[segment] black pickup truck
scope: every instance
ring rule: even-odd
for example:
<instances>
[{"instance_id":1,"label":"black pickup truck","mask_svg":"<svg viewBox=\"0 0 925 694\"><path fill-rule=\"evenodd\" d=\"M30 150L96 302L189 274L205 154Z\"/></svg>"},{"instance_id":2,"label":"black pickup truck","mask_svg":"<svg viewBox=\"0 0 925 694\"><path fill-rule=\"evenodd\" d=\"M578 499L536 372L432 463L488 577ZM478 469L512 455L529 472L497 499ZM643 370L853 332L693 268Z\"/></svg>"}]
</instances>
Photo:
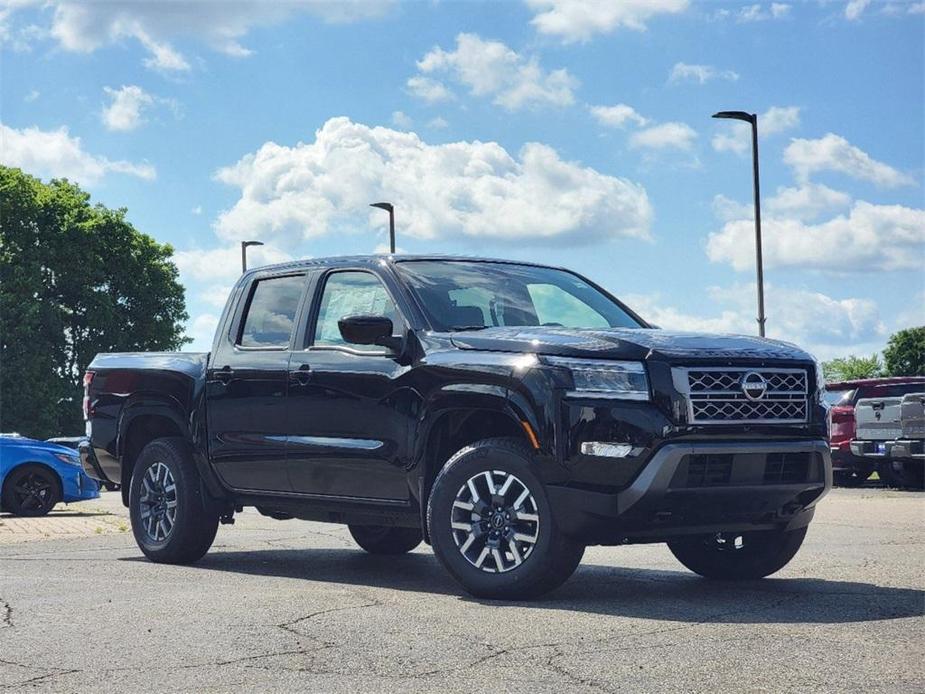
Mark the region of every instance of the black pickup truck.
<instances>
[{"instance_id":1,"label":"black pickup truck","mask_svg":"<svg viewBox=\"0 0 925 694\"><path fill-rule=\"evenodd\" d=\"M832 474L820 375L812 356L787 343L744 336L671 333L654 328L603 289L571 271L531 264L466 258L387 256L307 260L248 271L233 288L209 353L99 354L85 375L88 441L82 453L88 473L106 483L121 484L136 541L152 561L182 563L200 560L215 538L217 527L247 505L277 519L297 518L346 524L357 543L372 554L408 552L424 540L463 587L476 596L515 599L539 595L563 583L577 568L586 545L665 542L684 566L709 578L753 579L777 572L798 552L817 502L831 487Z\"/></svg>"}]
</instances>

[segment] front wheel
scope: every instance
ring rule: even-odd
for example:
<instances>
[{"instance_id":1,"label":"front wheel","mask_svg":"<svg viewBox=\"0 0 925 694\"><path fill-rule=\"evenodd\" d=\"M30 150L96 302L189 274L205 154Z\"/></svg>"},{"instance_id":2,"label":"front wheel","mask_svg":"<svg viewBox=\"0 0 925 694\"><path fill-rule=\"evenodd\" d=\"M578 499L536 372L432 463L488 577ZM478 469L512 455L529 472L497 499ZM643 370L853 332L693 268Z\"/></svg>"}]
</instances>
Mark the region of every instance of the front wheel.
<instances>
[{"instance_id":1,"label":"front wheel","mask_svg":"<svg viewBox=\"0 0 925 694\"><path fill-rule=\"evenodd\" d=\"M428 504L428 527L435 554L451 574L469 593L482 598L523 600L536 597L557 587L570 577L581 561L585 547L565 536L558 527L543 486L533 469L533 455L529 448L515 439L487 439L462 449L447 462L435 480Z\"/></svg>"},{"instance_id":2,"label":"front wheel","mask_svg":"<svg viewBox=\"0 0 925 694\"><path fill-rule=\"evenodd\" d=\"M762 531L738 533L719 533L706 536L693 536L668 541L668 546L673 555L688 569L702 576L713 579L736 580L760 579L779 571L795 556L805 538L807 527L786 531Z\"/></svg>"},{"instance_id":3,"label":"front wheel","mask_svg":"<svg viewBox=\"0 0 925 694\"><path fill-rule=\"evenodd\" d=\"M142 451L135 464L130 484L129 507L133 534L141 550L150 560L160 563L188 564L197 561L208 551L216 535L219 517L217 513L209 509L189 446L182 438L163 438L151 442Z\"/></svg>"},{"instance_id":4,"label":"front wheel","mask_svg":"<svg viewBox=\"0 0 925 694\"><path fill-rule=\"evenodd\" d=\"M371 554L386 555L397 555L409 552L418 546L423 538L421 530L417 528L359 525L349 525L348 528L351 535L360 547Z\"/></svg>"},{"instance_id":5,"label":"front wheel","mask_svg":"<svg viewBox=\"0 0 925 694\"><path fill-rule=\"evenodd\" d=\"M0 498L0 508L17 516L36 517L47 515L61 499L62 495L60 480L55 472L43 465L29 464L18 467L7 476Z\"/></svg>"}]
</instances>

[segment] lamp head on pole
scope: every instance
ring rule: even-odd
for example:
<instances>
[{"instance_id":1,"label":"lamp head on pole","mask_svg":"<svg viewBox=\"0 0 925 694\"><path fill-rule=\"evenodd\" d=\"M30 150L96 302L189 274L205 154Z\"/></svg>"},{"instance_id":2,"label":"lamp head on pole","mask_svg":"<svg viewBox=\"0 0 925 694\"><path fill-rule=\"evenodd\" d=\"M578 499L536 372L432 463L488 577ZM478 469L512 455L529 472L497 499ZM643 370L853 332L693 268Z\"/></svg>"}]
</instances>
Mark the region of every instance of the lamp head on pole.
<instances>
[{"instance_id":1,"label":"lamp head on pole","mask_svg":"<svg viewBox=\"0 0 925 694\"><path fill-rule=\"evenodd\" d=\"M714 114L712 117L719 119L730 119L739 120L751 123L755 122L757 118L756 114L752 114L742 111L721 111Z\"/></svg>"},{"instance_id":2,"label":"lamp head on pole","mask_svg":"<svg viewBox=\"0 0 925 694\"><path fill-rule=\"evenodd\" d=\"M374 203L369 206L385 210L391 213L394 209L392 203L386 202L377 202L379 203Z\"/></svg>"},{"instance_id":3,"label":"lamp head on pole","mask_svg":"<svg viewBox=\"0 0 925 694\"><path fill-rule=\"evenodd\" d=\"M259 246L265 245L263 244L265 243L258 241L246 241L242 242L242 247Z\"/></svg>"}]
</instances>

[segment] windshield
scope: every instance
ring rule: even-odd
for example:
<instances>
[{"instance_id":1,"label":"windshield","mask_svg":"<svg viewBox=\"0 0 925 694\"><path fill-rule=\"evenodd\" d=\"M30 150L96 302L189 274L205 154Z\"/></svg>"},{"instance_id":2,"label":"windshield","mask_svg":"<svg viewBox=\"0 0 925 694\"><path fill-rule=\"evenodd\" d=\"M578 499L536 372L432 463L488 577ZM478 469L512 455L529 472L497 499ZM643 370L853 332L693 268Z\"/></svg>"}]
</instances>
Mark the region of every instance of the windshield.
<instances>
[{"instance_id":1,"label":"windshield","mask_svg":"<svg viewBox=\"0 0 925 694\"><path fill-rule=\"evenodd\" d=\"M395 266L417 297L434 329L440 331L475 329L500 326L548 326L573 328L644 327L612 299L575 274L557 269L503 263L466 261L401 261Z\"/></svg>"}]
</instances>

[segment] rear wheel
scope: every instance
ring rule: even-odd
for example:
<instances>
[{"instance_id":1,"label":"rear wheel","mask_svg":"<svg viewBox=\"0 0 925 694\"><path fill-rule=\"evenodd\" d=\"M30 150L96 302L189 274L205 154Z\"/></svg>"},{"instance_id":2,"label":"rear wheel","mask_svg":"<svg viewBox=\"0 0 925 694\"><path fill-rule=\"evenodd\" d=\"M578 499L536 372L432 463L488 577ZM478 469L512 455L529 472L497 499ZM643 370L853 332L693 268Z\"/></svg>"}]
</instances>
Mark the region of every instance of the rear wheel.
<instances>
[{"instance_id":1,"label":"rear wheel","mask_svg":"<svg viewBox=\"0 0 925 694\"><path fill-rule=\"evenodd\" d=\"M925 487L925 465L922 461L910 460L902 462L902 470L899 475L899 479L903 487L908 489L921 490Z\"/></svg>"},{"instance_id":2,"label":"rear wheel","mask_svg":"<svg viewBox=\"0 0 925 694\"><path fill-rule=\"evenodd\" d=\"M686 537L668 541L668 547L677 559L690 570L705 577L713 579L738 580L759 579L775 573L784 567L797 553L806 535L807 527L786 531L763 531L739 533L719 533L714 535Z\"/></svg>"},{"instance_id":3,"label":"rear wheel","mask_svg":"<svg viewBox=\"0 0 925 694\"><path fill-rule=\"evenodd\" d=\"M201 482L192 459L192 453L187 443L181 438L162 438L149 443L142 451L135 464L130 485L129 505L132 528L136 541L143 553L154 562L185 564L197 561L209 550L217 531L218 514L209 508L203 493Z\"/></svg>"},{"instance_id":4,"label":"rear wheel","mask_svg":"<svg viewBox=\"0 0 925 694\"><path fill-rule=\"evenodd\" d=\"M371 554L388 555L396 555L406 553L417 547L421 542L423 538L421 530L416 528L358 525L349 525L348 528L351 535L360 547Z\"/></svg>"},{"instance_id":5,"label":"rear wheel","mask_svg":"<svg viewBox=\"0 0 925 694\"><path fill-rule=\"evenodd\" d=\"M52 470L42 465L34 464L27 464L14 469L6 478L0 499L2 510L6 511L18 516L35 517L47 515L62 498L60 479Z\"/></svg>"},{"instance_id":6,"label":"rear wheel","mask_svg":"<svg viewBox=\"0 0 925 694\"><path fill-rule=\"evenodd\" d=\"M470 593L478 597L516 600L536 597L557 587L570 577L581 561L585 546L565 536L559 529L541 482L533 471L533 455L529 448L515 439L488 439L464 448L448 461L435 480L428 504L428 527L435 554L457 581Z\"/></svg>"},{"instance_id":7,"label":"rear wheel","mask_svg":"<svg viewBox=\"0 0 925 694\"><path fill-rule=\"evenodd\" d=\"M878 475L882 483L886 486L896 488L901 488L905 486L905 482L904 477L901 471L894 469L893 464L891 460L883 460L878 462L877 469Z\"/></svg>"}]
</instances>

